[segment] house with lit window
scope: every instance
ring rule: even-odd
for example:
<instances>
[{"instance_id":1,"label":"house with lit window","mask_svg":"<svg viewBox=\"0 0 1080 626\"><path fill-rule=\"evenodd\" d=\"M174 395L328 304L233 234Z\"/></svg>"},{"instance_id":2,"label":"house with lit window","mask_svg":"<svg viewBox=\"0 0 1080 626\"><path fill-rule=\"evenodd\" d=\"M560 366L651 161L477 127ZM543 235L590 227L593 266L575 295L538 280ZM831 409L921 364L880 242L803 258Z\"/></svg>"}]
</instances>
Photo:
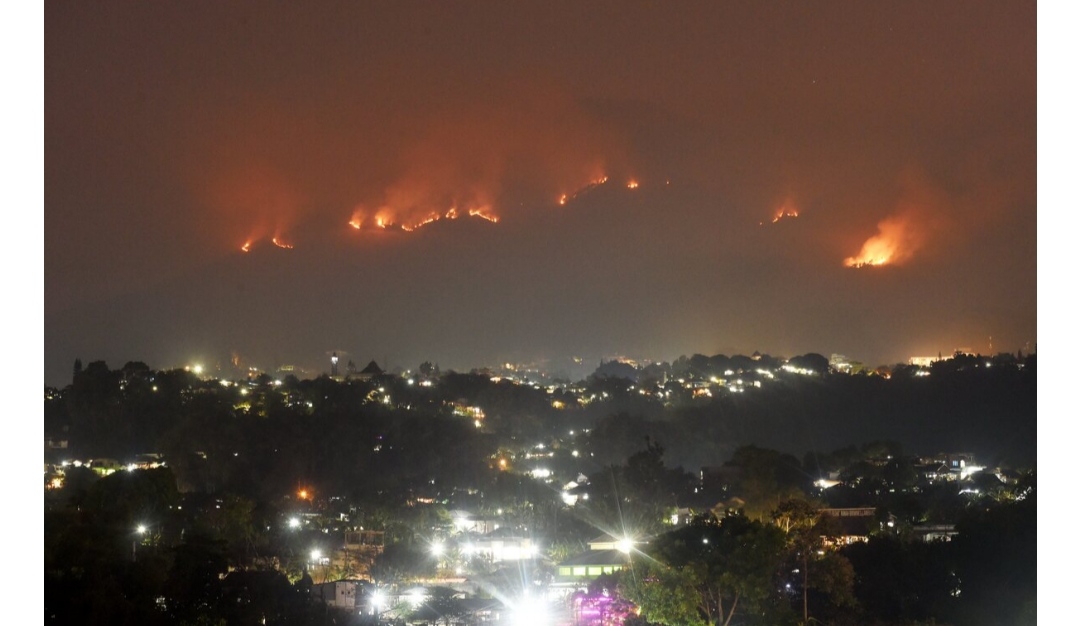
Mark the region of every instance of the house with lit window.
<instances>
[{"instance_id":1,"label":"house with lit window","mask_svg":"<svg viewBox=\"0 0 1080 626\"><path fill-rule=\"evenodd\" d=\"M554 585L566 589L571 589L583 586L602 575L614 574L629 566L630 554L635 542L617 539L608 535L603 535L589 542L589 550L561 562L557 565Z\"/></svg>"}]
</instances>

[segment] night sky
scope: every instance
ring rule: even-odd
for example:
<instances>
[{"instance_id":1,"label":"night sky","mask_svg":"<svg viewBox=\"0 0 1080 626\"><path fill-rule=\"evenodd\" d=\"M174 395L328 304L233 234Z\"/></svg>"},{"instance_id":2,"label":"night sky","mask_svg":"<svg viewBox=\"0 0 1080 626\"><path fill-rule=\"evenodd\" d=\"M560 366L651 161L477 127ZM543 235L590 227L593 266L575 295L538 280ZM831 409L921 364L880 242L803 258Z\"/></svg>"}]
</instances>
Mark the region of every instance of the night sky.
<instances>
[{"instance_id":1,"label":"night sky","mask_svg":"<svg viewBox=\"0 0 1080 626\"><path fill-rule=\"evenodd\" d=\"M349 2L345 3L63 2L44 3L44 303L46 384L67 384L74 358L167 367L187 364L327 367L329 351L408 368L430 359L447 368L578 356L590 363L615 355L658 360L694 353L842 354L874 366L962 348L984 353L1036 348L1037 67L1036 5L1030 2L678 2Z\"/></svg>"}]
</instances>

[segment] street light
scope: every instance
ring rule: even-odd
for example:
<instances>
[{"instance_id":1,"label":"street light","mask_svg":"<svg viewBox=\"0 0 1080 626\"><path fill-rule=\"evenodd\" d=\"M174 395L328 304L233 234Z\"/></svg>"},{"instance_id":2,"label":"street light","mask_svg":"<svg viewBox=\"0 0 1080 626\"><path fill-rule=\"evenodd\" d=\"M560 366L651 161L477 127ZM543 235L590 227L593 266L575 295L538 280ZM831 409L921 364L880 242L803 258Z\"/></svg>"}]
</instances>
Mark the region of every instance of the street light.
<instances>
[{"instance_id":1,"label":"street light","mask_svg":"<svg viewBox=\"0 0 1080 626\"><path fill-rule=\"evenodd\" d=\"M135 530L135 535L132 539L132 561L135 562L137 554L136 552L138 543L145 535L148 531L148 527L144 524L138 524Z\"/></svg>"},{"instance_id":2,"label":"street light","mask_svg":"<svg viewBox=\"0 0 1080 626\"><path fill-rule=\"evenodd\" d=\"M511 624L514 626L546 626L552 623L552 620L547 603L543 599L538 598L526 593L517 602L512 605L511 616Z\"/></svg>"},{"instance_id":3,"label":"street light","mask_svg":"<svg viewBox=\"0 0 1080 626\"><path fill-rule=\"evenodd\" d=\"M378 613L385 603L386 599L383 591L376 589L372 594L371 601L371 605L374 613Z\"/></svg>"}]
</instances>

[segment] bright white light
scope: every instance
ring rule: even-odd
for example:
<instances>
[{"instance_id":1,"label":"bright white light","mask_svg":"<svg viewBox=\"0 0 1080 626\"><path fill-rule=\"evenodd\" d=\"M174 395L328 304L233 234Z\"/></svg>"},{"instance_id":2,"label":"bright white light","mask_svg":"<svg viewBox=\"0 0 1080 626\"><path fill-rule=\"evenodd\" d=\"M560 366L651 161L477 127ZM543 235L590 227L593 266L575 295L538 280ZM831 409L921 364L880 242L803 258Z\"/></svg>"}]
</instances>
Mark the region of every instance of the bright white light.
<instances>
[{"instance_id":1,"label":"bright white light","mask_svg":"<svg viewBox=\"0 0 1080 626\"><path fill-rule=\"evenodd\" d=\"M431 547L431 552L434 556L439 557L437 556L442 556L445 550L445 545L441 542L434 542Z\"/></svg>"},{"instance_id":2,"label":"bright white light","mask_svg":"<svg viewBox=\"0 0 1080 626\"><path fill-rule=\"evenodd\" d=\"M628 538L624 538L617 543L617 549L625 554L629 554L633 547L633 541Z\"/></svg>"},{"instance_id":3,"label":"bright white light","mask_svg":"<svg viewBox=\"0 0 1080 626\"><path fill-rule=\"evenodd\" d=\"M141 524L137 526L137 532L141 535L146 533L148 529L145 525Z\"/></svg>"},{"instance_id":4,"label":"bright white light","mask_svg":"<svg viewBox=\"0 0 1080 626\"><path fill-rule=\"evenodd\" d=\"M525 595L512 607L511 624L514 626L546 626L552 623L548 605L540 598L533 597L529 595Z\"/></svg>"},{"instance_id":5,"label":"bright white light","mask_svg":"<svg viewBox=\"0 0 1080 626\"><path fill-rule=\"evenodd\" d=\"M423 604L427 598L427 596L424 589L420 588L415 588L408 591L405 598L414 610Z\"/></svg>"},{"instance_id":6,"label":"bright white light","mask_svg":"<svg viewBox=\"0 0 1080 626\"><path fill-rule=\"evenodd\" d=\"M288 520L288 526L294 529L300 527L301 523L299 519L295 517L293 517Z\"/></svg>"},{"instance_id":7,"label":"bright white light","mask_svg":"<svg viewBox=\"0 0 1080 626\"><path fill-rule=\"evenodd\" d=\"M321 557L321 551L317 549L313 550L312 550L310 555L313 562L318 562Z\"/></svg>"},{"instance_id":8,"label":"bright white light","mask_svg":"<svg viewBox=\"0 0 1080 626\"><path fill-rule=\"evenodd\" d=\"M384 604L385 600L384 593L380 590L375 590L372 595L371 603L373 610L378 611Z\"/></svg>"},{"instance_id":9,"label":"bright white light","mask_svg":"<svg viewBox=\"0 0 1080 626\"><path fill-rule=\"evenodd\" d=\"M197 364L193 366L193 372L197 375L201 375L203 372L203 368L201 365Z\"/></svg>"}]
</instances>

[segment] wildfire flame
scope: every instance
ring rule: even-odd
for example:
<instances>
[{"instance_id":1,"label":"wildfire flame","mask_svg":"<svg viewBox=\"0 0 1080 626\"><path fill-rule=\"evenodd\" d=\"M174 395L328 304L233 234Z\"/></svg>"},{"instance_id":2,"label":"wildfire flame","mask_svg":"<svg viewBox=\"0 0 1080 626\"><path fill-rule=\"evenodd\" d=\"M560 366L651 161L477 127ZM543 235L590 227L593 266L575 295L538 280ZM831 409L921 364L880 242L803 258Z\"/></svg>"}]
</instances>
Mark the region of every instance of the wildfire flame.
<instances>
[{"instance_id":1,"label":"wildfire flame","mask_svg":"<svg viewBox=\"0 0 1080 626\"><path fill-rule=\"evenodd\" d=\"M630 189L636 189L640 186L639 185L638 181L634 180L630 180L627 184L627 188Z\"/></svg>"},{"instance_id":2,"label":"wildfire flame","mask_svg":"<svg viewBox=\"0 0 1080 626\"><path fill-rule=\"evenodd\" d=\"M498 223L499 219L498 217L490 213L484 208L478 209L469 209L469 216L479 217L493 223Z\"/></svg>"},{"instance_id":3,"label":"wildfire flame","mask_svg":"<svg viewBox=\"0 0 1080 626\"><path fill-rule=\"evenodd\" d=\"M782 208L777 211L772 220L772 223L776 223L785 218L797 218L799 215L798 210Z\"/></svg>"},{"instance_id":4,"label":"wildfire flame","mask_svg":"<svg viewBox=\"0 0 1080 626\"><path fill-rule=\"evenodd\" d=\"M556 203L561 206L565 206L570 201L575 199L579 196L592 190L599 186L608 182L609 178L606 175L592 180L583 186L579 188L571 194L561 194ZM635 188L637 185L636 181L631 181L634 186L629 188Z\"/></svg>"},{"instance_id":5,"label":"wildfire flame","mask_svg":"<svg viewBox=\"0 0 1080 626\"><path fill-rule=\"evenodd\" d=\"M243 252L247 253L251 251L252 242L249 240L244 243L240 248Z\"/></svg>"},{"instance_id":6,"label":"wildfire flame","mask_svg":"<svg viewBox=\"0 0 1080 626\"><path fill-rule=\"evenodd\" d=\"M440 210L432 210L428 212L419 220L402 223L395 217L400 214L415 216L417 212L415 208L407 210L399 210L393 207L385 206L376 213L373 219L373 227L384 230L399 230L405 232L413 232L425 226L444 219L449 220L456 220L463 214L455 204L444 212ZM466 214L471 217L477 217L493 223L498 223L500 218L492 212L490 205L484 205L466 210ZM366 220L365 212L362 208L356 210L348 224L356 230L362 230Z\"/></svg>"},{"instance_id":7,"label":"wildfire flame","mask_svg":"<svg viewBox=\"0 0 1080 626\"><path fill-rule=\"evenodd\" d=\"M799 217L799 212L793 201L788 200L775 211L770 221L770 223L774 224L786 218L795 218ZM764 225L766 222L759 222L759 225Z\"/></svg>"},{"instance_id":8,"label":"wildfire flame","mask_svg":"<svg viewBox=\"0 0 1080 626\"><path fill-rule=\"evenodd\" d=\"M282 241L277 237L273 237L271 241L276 246L283 249L292 249L295 247L291 244L289 244Z\"/></svg>"},{"instance_id":9,"label":"wildfire flame","mask_svg":"<svg viewBox=\"0 0 1080 626\"><path fill-rule=\"evenodd\" d=\"M412 228L419 228L439 220L441 216L437 213L432 213L425 219L415 224Z\"/></svg>"},{"instance_id":10,"label":"wildfire flame","mask_svg":"<svg viewBox=\"0 0 1080 626\"><path fill-rule=\"evenodd\" d=\"M858 268L904 263L915 253L922 243L921 232L907 215L898 215L883 219L878 225L878 233L866 240L858 254L845 259L844 266Z\"/></svg>"},{"instance_id":11,"label":"wildfire flame","mask_svg":"<svg viewBox=\"0 0 1080 626\"><path fill-rule=\"evenodd\" d=\"M447 190L443 191L439 188L445 181L436 180L431 184L407 185L403 183L392 185L386 189L377 204L355 204L347 224L356 231L379 230L410 233L441 220L454 220L464 217L476 217L494 224L501 223L501 218L497 207L498 189L489 189L478 183L469 183L454 189L455 185L449 185ZM563 193L556 197L557 205L564 206L570 204L575 198L609 182L609 177L592 169L591 178L583 176L578 180L579 187L575 191ZM634 189L639 187L638 179L629 179L627 188ZM573 189L564 185L563 189Z\"/></svg>"}]
</instances>

